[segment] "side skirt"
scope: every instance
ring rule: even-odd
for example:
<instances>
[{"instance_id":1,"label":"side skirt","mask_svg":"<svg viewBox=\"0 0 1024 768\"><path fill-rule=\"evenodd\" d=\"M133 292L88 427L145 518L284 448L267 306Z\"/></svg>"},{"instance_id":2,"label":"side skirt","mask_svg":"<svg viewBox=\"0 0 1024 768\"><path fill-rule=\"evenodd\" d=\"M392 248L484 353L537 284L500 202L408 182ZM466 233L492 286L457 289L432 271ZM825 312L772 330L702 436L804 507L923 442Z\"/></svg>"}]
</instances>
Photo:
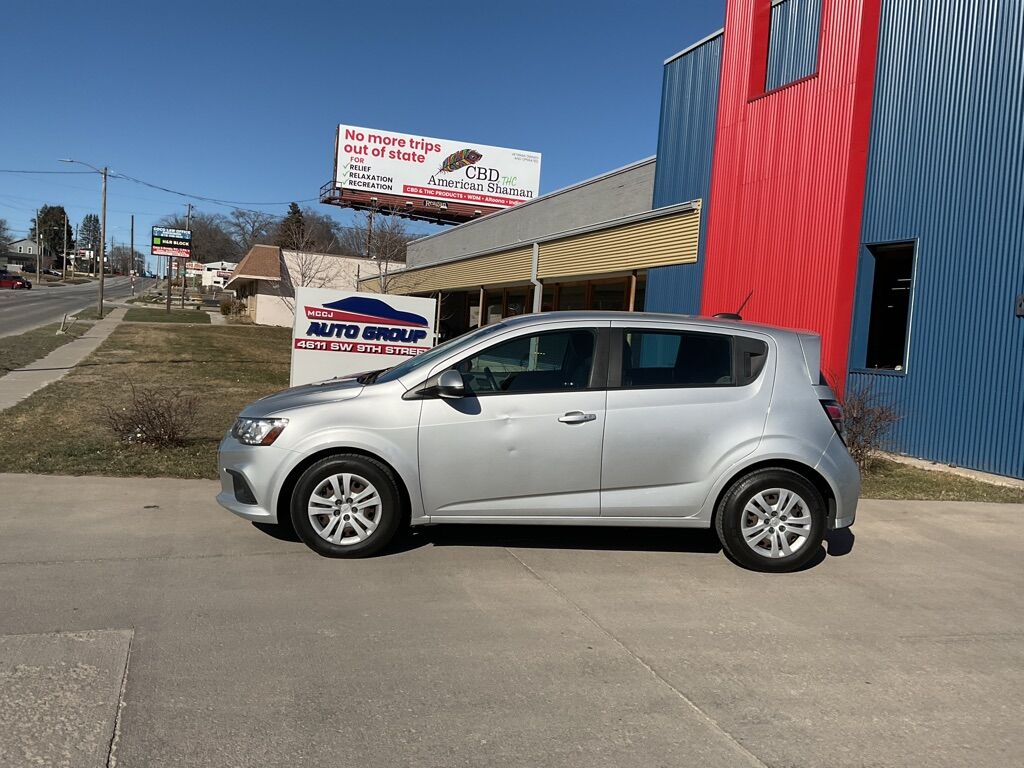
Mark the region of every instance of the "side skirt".
<instances>
[{"instance_id":1,"label":"side skirt","mask_svg":"<svg viewBox=\"0 0 1024 768\"><path fill-rule=\"evenodd\" d=\"M539 516L492 516L432 516L420 518L412 522L413 525L428 524L504 524L541 525L591 526L636 527L692 528L710 528L710 521L695 518L635 517L567 517Z\"/></svg>"}]
</instances>

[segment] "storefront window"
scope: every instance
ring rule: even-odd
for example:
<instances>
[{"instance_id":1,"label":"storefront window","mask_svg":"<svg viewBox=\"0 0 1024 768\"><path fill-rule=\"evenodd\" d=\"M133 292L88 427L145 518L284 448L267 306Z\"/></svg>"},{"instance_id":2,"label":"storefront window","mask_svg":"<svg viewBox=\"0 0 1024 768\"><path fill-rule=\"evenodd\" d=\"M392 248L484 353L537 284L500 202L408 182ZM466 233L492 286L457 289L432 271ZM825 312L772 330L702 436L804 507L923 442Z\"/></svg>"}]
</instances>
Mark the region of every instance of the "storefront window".
<instances>
[{"instance_id":1,"label":"storefront window","mask_svg":"<svg viewBox=\"0 0 1024 768\"><path fill-rule=\"evenodd\" d=\"M541 311L545 312L552 311L556 308L556 287L552 285L543 287Z\"/></svg>"},{"instance_id":2,"label":"storefront window","mask_svg":"<svg viewBox=\"0 0 1024 768\"><path fill-rule=\"evenodd\" d=\"M595 310L624 311L628 308L628 281L623 280L612 282L595 282L592 287L591 308Z\"/></svg>"},{"instance_id":3,"label":"storefront window","mask_svg":"<svg viewBox=\"0 0 1024 768\"><path fill-rule=\"evenodd\" d=\"M485 293L485 303L486 309L485 324L491 324L498 321L502 318L503 302L503 291L499 290L497 291L489 291Z\"/></svg>"},{"instance_id":4,"label":"storefront window","mask_svg":"<svg viewBox=\"0 0 1024 768\"><path fill-rule=\"evenodd\" d=\"M584 283L576 284L561 284L559 288L558 309L563 311L570 310L582 310L587 308L587 285Z\"/></svg>"},{"instance_id":5,"label":"storefront window","mask_svg":"<svg viewBox=\"0 0 1024 768\"><path fill-rule=\"evenodd\" d=\"M510 288L506 290L506 306L504 316L509 317L529 313L532 307L532 302L530 296L530 289L526 287Z\"/></svg>"}]
</instances>

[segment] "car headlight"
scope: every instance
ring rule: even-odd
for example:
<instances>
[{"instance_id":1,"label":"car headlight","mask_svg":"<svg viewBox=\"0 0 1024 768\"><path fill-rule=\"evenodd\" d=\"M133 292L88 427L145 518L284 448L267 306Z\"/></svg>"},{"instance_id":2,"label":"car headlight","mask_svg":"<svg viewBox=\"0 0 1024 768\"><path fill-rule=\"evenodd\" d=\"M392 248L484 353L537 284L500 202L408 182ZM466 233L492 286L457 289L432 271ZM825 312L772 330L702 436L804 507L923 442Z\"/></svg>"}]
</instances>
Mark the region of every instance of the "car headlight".
<instances>
[{"instance_id":1,"label":"car headlight","mask_svg":"<svg viewBox=\"0 0 1024 768\"><path fill-rule=\"evenodd\" d=\"M286 419L238 418L232 429L231 433L234 438L246 445L272 445L288 423Z\"/></svg>"}]
</instances>

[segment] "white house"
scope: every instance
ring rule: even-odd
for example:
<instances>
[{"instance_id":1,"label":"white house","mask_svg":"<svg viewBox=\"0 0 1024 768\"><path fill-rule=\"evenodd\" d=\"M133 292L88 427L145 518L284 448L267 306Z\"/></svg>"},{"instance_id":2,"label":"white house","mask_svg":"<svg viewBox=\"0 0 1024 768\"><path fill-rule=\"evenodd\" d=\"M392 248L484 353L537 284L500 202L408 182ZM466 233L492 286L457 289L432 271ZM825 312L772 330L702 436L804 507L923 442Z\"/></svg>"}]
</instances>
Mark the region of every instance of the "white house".
<instances>
[{"instance_id":1,"label":"white house","mask_svg":"<svg viewBox=\"0 0 1024 768\"><path fill-rule=\"evenodd\" d=\"M293 323L295 287L329 288L352 291L358 290L358 279L372 275L377 268L377 263L362 257L283 250L277 246L255 245L237 266L225 286L246 304L248 314L256 324L290 327Z\"/></svg>"},{"instance_id":2,"label":"white house","mask_svg":"<svg viewBox=\"0 0 1024 768\"><path fill-rule=\"evenodd\" d=\"M205 288L209 287L224 288L226 284L231 278L234 271L239 264L235 262L220 261L203 264L200 275L201 279L201 285Z\"/></svg>"}]
</instances>

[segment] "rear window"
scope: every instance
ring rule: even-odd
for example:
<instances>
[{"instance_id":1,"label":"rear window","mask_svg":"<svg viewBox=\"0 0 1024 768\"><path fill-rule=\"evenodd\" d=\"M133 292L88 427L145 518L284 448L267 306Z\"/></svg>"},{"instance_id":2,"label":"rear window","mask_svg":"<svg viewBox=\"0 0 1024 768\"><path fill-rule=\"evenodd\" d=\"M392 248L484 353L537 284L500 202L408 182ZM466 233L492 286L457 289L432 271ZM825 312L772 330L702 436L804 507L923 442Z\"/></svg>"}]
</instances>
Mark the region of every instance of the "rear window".
<instances>
[{"instance_id":1,"label":"rear window","mask_svg":"<svg viewBox=\"0 0 1024 768\"><path fill-rule=\"evenodd\" d=\"M724 387L748 385L760 375L767 357L767 345L760 340L713 333L649 330L626 330L623 335L621 386L627 388Z\"/></svg>"}]
</instances>

